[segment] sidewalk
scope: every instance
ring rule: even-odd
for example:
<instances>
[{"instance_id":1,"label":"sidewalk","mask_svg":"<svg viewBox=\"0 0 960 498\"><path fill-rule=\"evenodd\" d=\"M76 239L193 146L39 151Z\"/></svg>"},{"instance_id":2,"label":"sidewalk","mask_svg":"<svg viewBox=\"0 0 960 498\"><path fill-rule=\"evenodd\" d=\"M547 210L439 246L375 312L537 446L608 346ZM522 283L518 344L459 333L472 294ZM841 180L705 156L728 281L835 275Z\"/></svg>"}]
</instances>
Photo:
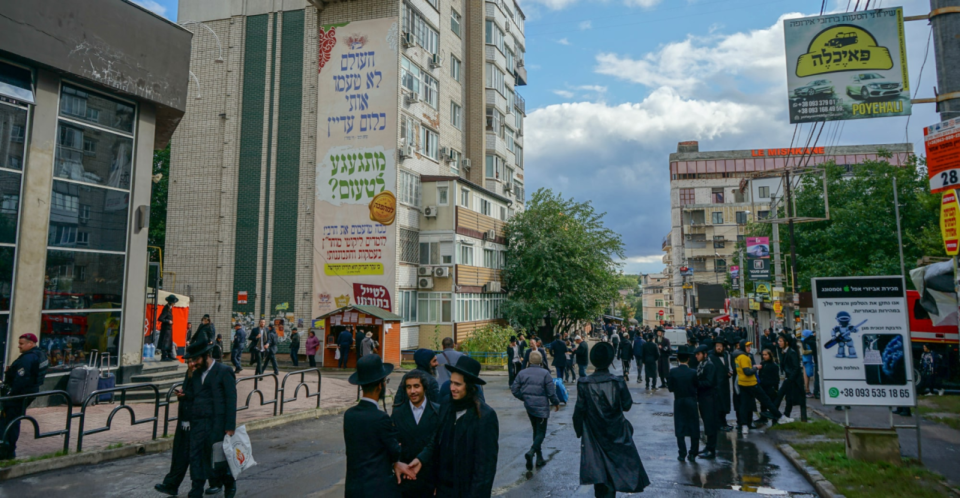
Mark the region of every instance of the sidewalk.
<instances>
[{"instance_id":1,"label":"sidewalk","mask_svg":"<svg viewBox=\"0 0 960 498\"><path fill-rule=\"evenodd\" d=\"M85 436L83 440L83 452L102 449L112 445L149 441L152 435L152 422L131 426L129 412L121 410L114 416L111 429L104 432ZM355 403L357 395L357 388L347 383L346 376L324 373L321 392L321 408L332 408ZM17 457L21 459L61 451L63 447L63 436L36 440L33 436L32 424L24 420L21 424L21 435L18 443ZM66 406L40 408L29 408L26 413L37 420L41 432L55 431L64 428L66 413ZM237 425L252 420L273 417L273 405L260 405L260 396L254 393L249 400L250 408L237 413ZM86 430L105 426L108 416L119 403L105 403L87 408L85 426ZM316 398L307 398L305 389L301 387L297 400L284 404L284 414L316 408ZM138 402L128 405L134 410L137 419L153 417L154 402ZM254 384L251 379L238 385L238 407L245 406ZM274 382L270 379L262 379L258 385L266 403L274 399ZM80 419L73 419L71 428L70 451L75 453ZM291 399L300 376L291 376L287 382L285 398ZM316 392L317 374L307 374L304 380L312 394ZM161 439L163 432L163 407L159 413L157 437ZM167 434L172 437L176 422L170 422ZM170 417L176 417L176 403L170 406ZM286 371L281 370L279 378L281 382ZM73 413L79 413L79 408L75 407ZM161 402L166 393L161 392Z\"/></svg>"},{"instance_id":2,"label":"sidewalk","mask_svg":"<svg viewBox=\"0 0 960 498\"><path fill-rule=\"evenodd\" d=\"M957 472L957 463L960 459L960 432L948 426L922 419L921 424L922 462L927 468L939 473L954 486L960 485L960 476ZM890 428L890 409L886 407L852 407L849 412L851 426L858 427ZM897 429L900 441L901 456L917 459L917 429ZM836 411L834 406L823 406L818 399L807 398L807 406L833 421L842 425L845 421L844 411ZM915 424L915 418L893 415L893 424L898 425L906 425Z\"/></svg>"}]
</instances>

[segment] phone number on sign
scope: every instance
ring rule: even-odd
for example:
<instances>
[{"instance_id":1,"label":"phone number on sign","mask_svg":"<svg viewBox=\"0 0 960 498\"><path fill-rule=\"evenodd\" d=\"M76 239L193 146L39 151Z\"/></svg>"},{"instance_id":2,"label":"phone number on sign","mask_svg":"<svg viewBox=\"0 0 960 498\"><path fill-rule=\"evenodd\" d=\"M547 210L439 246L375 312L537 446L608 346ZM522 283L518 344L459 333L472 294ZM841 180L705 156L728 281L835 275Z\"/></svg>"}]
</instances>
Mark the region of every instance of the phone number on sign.
<instances>
[{"instance_id":1,"label":"phone number on sign","mask_svg":"<svg viewBox=\"0 0 960 498\"><path fill-rule=\"evenodd\" d=\"M839 393L848 398L905 398L910 398L910 390L894 388L887 389L883 388L845 388L839 390Z\"/></svg>"}]
</instances>

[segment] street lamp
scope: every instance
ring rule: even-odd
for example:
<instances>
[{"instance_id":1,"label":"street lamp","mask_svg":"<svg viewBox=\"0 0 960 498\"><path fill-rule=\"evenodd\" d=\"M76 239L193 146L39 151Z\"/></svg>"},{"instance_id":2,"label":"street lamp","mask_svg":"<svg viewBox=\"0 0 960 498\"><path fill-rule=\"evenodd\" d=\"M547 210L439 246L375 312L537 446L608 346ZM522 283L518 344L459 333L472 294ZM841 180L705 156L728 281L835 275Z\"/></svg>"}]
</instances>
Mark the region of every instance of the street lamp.
<instances>
[{"instance_id":1,"label":"street lamp","mask_svg":"<svg viewBox=\"0 0 960 498\"><path fill-rule=\"evenodd\" d=\"M717 266L717 261L722 257L718 254L720 253L715 252L715 258L716 256L715 263L715 271L717 284L719 285L719 273Z\"/></svg>"}]
</instances>

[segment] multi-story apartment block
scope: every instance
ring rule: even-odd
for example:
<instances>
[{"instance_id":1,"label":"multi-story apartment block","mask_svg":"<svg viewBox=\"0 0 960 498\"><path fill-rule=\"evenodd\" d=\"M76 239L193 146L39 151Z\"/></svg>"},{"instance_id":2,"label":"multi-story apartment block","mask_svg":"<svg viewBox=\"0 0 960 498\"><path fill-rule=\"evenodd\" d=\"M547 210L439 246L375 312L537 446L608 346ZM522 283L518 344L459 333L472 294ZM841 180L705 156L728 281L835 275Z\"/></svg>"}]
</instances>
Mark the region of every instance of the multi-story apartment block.
<instances>
[{"instance_id":1,"label":"multi-story apartment block","mask_svg":"<svg viewBox=\"0 0 960 498\"><path fill-rule=\"evenodd\" d=\"M674 323L672 282L668 275L661 273L642 275L642 295L643 325L653 328L665 323Z\"/></svg>"},{"instance_id":2,"label":"multi-story apartment block","mask_svg":"<svg viewBox=\"0 0 960 498\"><path fill-rule=\"evenodd\" d=\"M190 101L183 124L173 140L165 270L176 274L176 290L191 296L195 313L210 313L216 323L274 317L310 326L313 318L348 304L372 304L402 316L401 348L432 347L436 331L461 341L482 322L499 319L499 270L503 247L500 229L513 213L523 208L523 101L516 89L526 84L524 14L513 0L468 1L464 0L180 0L179 22L196 33L191 60L199 97ZM440 201L440 185L446 185L446 205ZM487 250L497 255L489 263Z\"/></svg>"},{"instance_id":3,"label":"multi-story apartment block","mask_svg":"<svg viewBox=\"0 0 960 498\"><path fill-rule=\"evenodd\" d=\"M912 152L912 144L895 144L782 149L764 149L700 152L697 141L679 143L677 151L669 156L671 213L671 231L663 241L665 274L672 281L673 313L679 323L706 321L723 314L722 305L717 307L718 286L723 284L730 266L739 265L739 258L735 251L736 243L744 237L747 221L769 218L771 206L782 205L784 193L781 178L772 176L761 178L764 171L782 170L787 165L795 165L803 155L807 157L805 164L817 165L832 161L849 168L866 160L877 160L879 151L884 150L893 155L888 160L891 164L906 165ZM683 267L688 268L687 276L680 274Z\"/></svg>"}]
</instances>

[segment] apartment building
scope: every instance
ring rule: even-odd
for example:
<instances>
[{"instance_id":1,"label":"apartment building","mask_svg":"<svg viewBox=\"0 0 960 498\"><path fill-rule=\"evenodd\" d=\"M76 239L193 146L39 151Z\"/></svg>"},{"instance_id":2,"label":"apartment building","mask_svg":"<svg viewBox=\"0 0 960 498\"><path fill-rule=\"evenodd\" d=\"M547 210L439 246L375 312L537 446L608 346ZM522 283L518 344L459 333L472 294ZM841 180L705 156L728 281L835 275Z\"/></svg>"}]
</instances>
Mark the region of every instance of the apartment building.
<instances>
[{"instance_id":1,"label":"apartment building","mask_svg":"<svg viewBox=\"0 0 960 498\"><path fill-rule=\"evenodd\" d=\"M672 285L671 279L664 273L642 275L642 297L643 325L653 328L664 323L673 323L675 319L674 315Z\"/></svg>"},{"instance_id":2,"label":"apartment building","mask_svg":"<svg viewBox=\"0 0 960 498\"><path fill-rule=\"evenodd\" d=\"M913 151L912 143L804 148L779 148L725 151L700 151L698 141L679 142L677 152L669 156L671 215L671 230L662 243L666 267L663 273L672 281L673 311L679 322L708 321L723 314L723 290L718 288L724 283L730 266L740 265L735 249L736 243L744 237L747 221L769 218L772 206L783 201L782 179L778 177L758 178L764 171L781 170L806 156L809 165L823 164L831 161L849 168L866 160L877 160L881 149L893 155L887 161L896 165L906 165Z\"/></svg>"},{"instance_id":3,"label":"apartment building","mask_svg":"<svg viewBox=\"0 0 960 498\"><path fill-rule=\"evenodd\" d=\"M493 306L503 295L493 283L500 277L476 242L472 262L456 237L477 238L459 234L456 223L438 226L437 184L447 183L448 208L472 212L486 231L497 230L524 204L523 137L524 101L516 89L526 84L524 14L514 1L420 0L180 0L179 22L195 33L191 67L198 95L189 102L181 129L173 138L165 272L176 275L176 291L191 296L194 313L209 313L217 324L269 318L309 327L313 318L349 304L372 304L402 316L401 347L408 350L433 341L435 330L462 341L472 329L466 323L499 319L499 307ZM470 206L457 206L464 185L470 193ZM477 285L459 284L472 271Z\"/></svg>"}]
</instances>

